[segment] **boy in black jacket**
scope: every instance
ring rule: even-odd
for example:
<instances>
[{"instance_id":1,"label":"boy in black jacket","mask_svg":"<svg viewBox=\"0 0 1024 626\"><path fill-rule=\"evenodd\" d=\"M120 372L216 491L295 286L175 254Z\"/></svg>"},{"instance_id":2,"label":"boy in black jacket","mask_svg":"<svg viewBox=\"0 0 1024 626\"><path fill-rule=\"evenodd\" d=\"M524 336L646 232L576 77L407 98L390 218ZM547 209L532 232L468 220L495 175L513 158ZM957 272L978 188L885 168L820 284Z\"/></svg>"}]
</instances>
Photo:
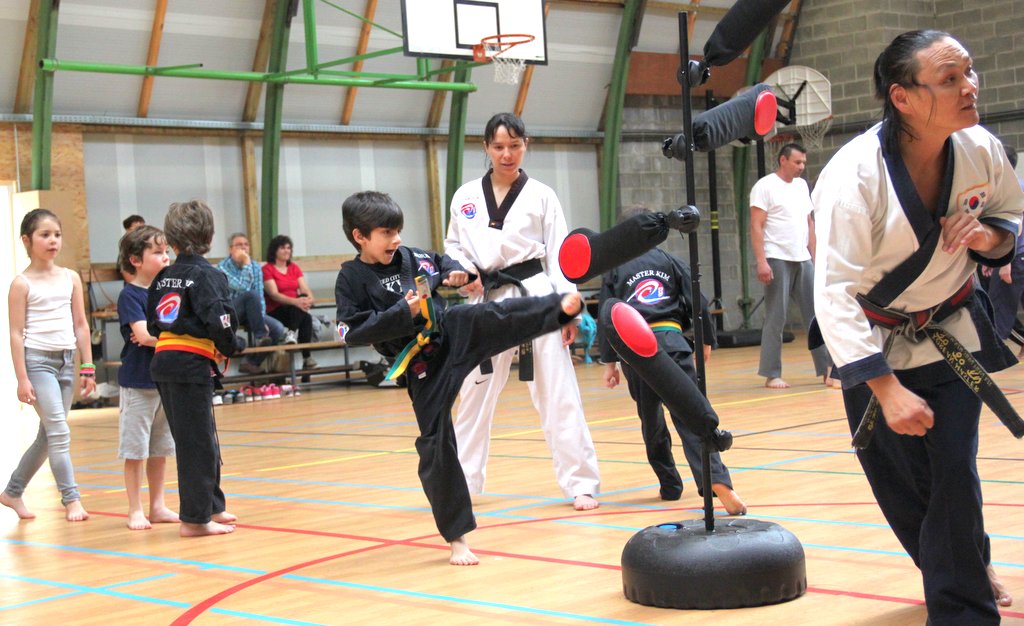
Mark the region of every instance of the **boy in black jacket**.
<instances>
[{"instance_id":1,"label":"boy in black jacket","mask_svg":"<svg viewBox=\"0 0 1024 626\"><path fill-rule=\"evenodd\" d=\"M337 320L349 326L346 341L352 344L370 344L399 369L404 368L408 390L421 434L415 442L420 459L418 473L440 533L451 546L451 565L476 565L479 561L469 548L465 535L476 527L468 487L458 459L450 410L468 373L489 357L571 322L583 307L579 293L507 300L476 305L459 305L448 308L436 290L441 284L459 288L469 282L471 274L448 257L400 245L404 219L400 207L385 193L370 191L353 194L343 202L343 229L359 253L357 258L342 265L336 283ZM415 285L418 276L427 281L428 297L421 297Z\"/></svg>"},{"instance_id":2,"label":"boy in black jacket","mask_svg":"<svg viewBox=\"0 0 1024 626\"><path fill-rule=\"evenodd\" d=\"M679 259L656 248L606 273L603 277L600 295L601 303L612 297L621 299L635 308L654 331L660 349L666 352L687 376L696 382L692 345L682 333L692 328L693 310L689 268ZM683 483L675 465L670 432L665 421L662 400L627 364L621 363L631 397L636 403L648 460L660 483L660 495L663 500L679 500L683 490ZM712 488L730 515L743 515L746 511L745 505L733 489L730 474L717 451L711 454ZM671 418L682 441L685 456L700 493L702 482L701 441L685 424L681 417L672 412ZM619 384L618 358L607 338L607 331L603 327L599 332L600 360L605 363L604 382L609 389ZM709 343L704 346L705 362L709 359L715 332L702 297L704 336ZM642 206L624 210L621 220L648 211Z\"/></svg>"},{"instance_id":3,"label":"boy in black jacket","mask_svg":"<svg viewBox=\"0 0 1024 626\"><path fill-rule=\"evenodd\" d=\"M225 510L225 498L220 486L221 459L212 403L218 360L221 356L231 356L244 348L244 341L236 335L237 319L231 306L226 276L202 256L209 250L214 232L213 212L201 200L171 204L165 220L165 237L177 256L175 262L158 273L149 288L147 306L148 333L158 338L150 371L158 389L175 444L180 505L180 535L186 537L232 533L237 518Z\"/></svg>"}]
</instances>

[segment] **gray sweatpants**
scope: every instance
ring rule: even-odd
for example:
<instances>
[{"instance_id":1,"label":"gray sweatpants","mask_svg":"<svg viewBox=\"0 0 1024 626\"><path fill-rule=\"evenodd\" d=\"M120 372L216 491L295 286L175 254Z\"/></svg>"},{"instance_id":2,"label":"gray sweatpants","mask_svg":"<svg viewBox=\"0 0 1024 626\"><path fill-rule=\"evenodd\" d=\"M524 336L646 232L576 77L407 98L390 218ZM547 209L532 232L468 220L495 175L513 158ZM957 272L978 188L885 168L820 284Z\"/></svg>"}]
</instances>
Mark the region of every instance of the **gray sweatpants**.
<instances>
[{"instance_id":1,"label":"gray sweatpants","mask_svg":"<svg viewBox=\"0 0 1024 626\"><path fill-rule=\"evenodd\" d=\"M758 374L766 378L781 377L782 371L781 352L790 296L794 297L798 303L805 326L809 325L814 315L813 286L813 276L814 266L811 260L799 262L768 258L767 261L773 272L773 281L765 286L764 295L765 320L762 331L759 369ZM826 347L823 345L811 351L816 374L823 377L832 364Z\"/></svg>"}]
</instances>

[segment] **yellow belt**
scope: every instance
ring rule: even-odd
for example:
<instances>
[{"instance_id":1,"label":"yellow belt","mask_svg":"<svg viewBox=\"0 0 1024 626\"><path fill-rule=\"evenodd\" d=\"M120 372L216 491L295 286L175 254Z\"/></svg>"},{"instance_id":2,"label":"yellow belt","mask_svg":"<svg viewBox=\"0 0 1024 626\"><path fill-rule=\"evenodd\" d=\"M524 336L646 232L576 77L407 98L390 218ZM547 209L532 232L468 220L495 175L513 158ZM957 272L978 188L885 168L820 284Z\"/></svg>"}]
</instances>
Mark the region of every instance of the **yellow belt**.
<instances>
[{"instance_id":1,"label":"yellow belt","mask_svg":"<svg viewBox=\"0 0 1024 626\"><path fill-rule=\"evenodd\" d=\"M682 328L680 323L668 320L670 321L662 321L650 323L649 325L652 330L656 332L661 331L672 331L682 333Z\"/></svg>"},{"instance_id":2,"label":"yellow belt","mask_svg":"<svg viewBox=\"0 0 1024 626\"><path fill-rule=\"evenodd\" d=\"M216 349L213 341L208 338L199 338L185 334L177 334L165 331L160 333L155 350L157 352L173 350L178 351L191 352L208 358L212 360L215 359Z\"/></svg>"}]
</instances>

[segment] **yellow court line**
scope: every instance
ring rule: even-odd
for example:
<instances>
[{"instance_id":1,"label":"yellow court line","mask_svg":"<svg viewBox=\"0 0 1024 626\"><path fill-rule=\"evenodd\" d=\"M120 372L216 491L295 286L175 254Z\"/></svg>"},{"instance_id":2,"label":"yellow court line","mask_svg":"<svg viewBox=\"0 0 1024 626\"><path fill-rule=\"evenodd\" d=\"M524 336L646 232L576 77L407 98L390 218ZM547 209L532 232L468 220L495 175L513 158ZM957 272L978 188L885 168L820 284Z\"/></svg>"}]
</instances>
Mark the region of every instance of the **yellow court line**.
<instances>
[{"instance_id":1,"label":"yellow court line","mask_svg":"<svg viewBox=\"0 0 1024 626\"><path fill-rule=\"evenodd\" d=\"M286 469L290 469L314 466L335 463L357 460L406 452L415 451L415 447L391 451L371 453L368 454L337 458L298 464L257 469L253 471L260 472L266 472Z\"/></svg>"}]
</instances>

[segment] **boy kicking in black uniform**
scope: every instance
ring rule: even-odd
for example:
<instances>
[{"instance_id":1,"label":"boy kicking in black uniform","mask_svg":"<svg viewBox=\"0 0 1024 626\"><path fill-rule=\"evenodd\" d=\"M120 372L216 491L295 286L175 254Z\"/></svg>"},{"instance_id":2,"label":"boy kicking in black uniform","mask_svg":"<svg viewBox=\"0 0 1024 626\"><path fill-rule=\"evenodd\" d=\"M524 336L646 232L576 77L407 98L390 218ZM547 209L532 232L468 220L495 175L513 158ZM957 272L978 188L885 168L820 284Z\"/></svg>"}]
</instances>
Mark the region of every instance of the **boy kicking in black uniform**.
<instances>
[{"instance_id":1,"label":"boy kicking in black uniform","mask_svg":"<svg viewBox=\"0 0 1024 626\"><path fill-rule=\"evenodd\" d=\"M335 284L337 319L350 327L345 340L352 344L370 344L394 365L392 374L404 371L420 433L415 445L420 458L418 473L440 533L451 546L451 565L476 565L479 561L469 548L465 535L476 528L469 491L458 458L450 411L466 376L486 359L571 322L582 310L582 300L578 293L516 299L447 308L444 299L435 290L442 285L460 287L468 283L472 275L449 257L401 245L400 233L405 219L399 206L385 193L371 191L355 193L343 202L343 229L359 253L357 258L342 265Z\"/></svg>"}]
</instances>

